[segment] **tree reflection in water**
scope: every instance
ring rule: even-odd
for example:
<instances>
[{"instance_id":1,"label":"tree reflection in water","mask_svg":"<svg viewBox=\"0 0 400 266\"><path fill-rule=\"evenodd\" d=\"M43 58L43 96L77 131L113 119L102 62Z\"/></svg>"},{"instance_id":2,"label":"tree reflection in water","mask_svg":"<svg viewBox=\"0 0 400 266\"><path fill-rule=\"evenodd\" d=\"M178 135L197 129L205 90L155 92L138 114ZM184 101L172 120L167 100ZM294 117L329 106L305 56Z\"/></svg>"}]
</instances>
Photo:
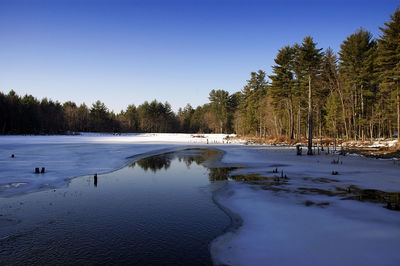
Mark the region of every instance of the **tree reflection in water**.
<instances>
[{"instance_id":1,"label":"tree reflection in water","mask_svg":"<svg viewBox=\"0 0 400 266\"><path fill-rule=\"evenodd\" d=\"M212 182L228 180L233 180L239 182L245 182L251 184L263 185L263 189L278 189L275 187L287 184L287 179L279 179L279 175L270 175L254 174L248 173L244 175L241 174L231 175L232 171L241 167L211 167L205 161L212 161L221 156L222 159L222 152L214 149L198 149L187 149L180 151L157 155L141 159L131 164L130 167L134 167L137 165L146 171L150 170L154 173L162 169L167 170L171 165L172 160L176 159L180 162L184 162L188 168L194 163L197 165L203 164L208 170L209 181ZM400 211L400 193L396 192L387 192L374 189L361 189L353 185L351 185L346 188L337 187L335 192L312 188L297 188L303 194L311 194L315 193L333 196L344 196L343 199L352 200L366 201L378 203L386 203L385 208ZM97 178L95 178L94 185L97 186Z\"/></svg>"},{"instance_id":2,"label":"tree reflection in water","mask_svg":"<svg viewBox=\"0 0 400 266\"><path fill-rule=\"evenodd\" d=\"M130 167L135 167L136 165L140 167L145 170L145 171L150 170L155 173L156 172L163 169L166 170L170 167L171 163L172 160L176 158L181 162L183 161L186 165L188 168L193 163L197 163L195 164L199 165L204 162L204 160L200 155L196 156L189 156L182 154L166 154L162 155L158 155L145 158L139 160L130 164Z\"/></svg>"},{"instance_id":3,"label":"tree reflection in water","mask_svg":"<svg viewBox=\"0 0 400 266\"><path fill-rule=\"evenodd\" d=\"M134 168L137 165L146 171L150 170L155 173L156 172L162 169L166 170L170 167L172 158L170 156L166 155L155 155L157 156L153 156L141 159L131 164L130 167Z\"/></svg>"},{"instance_id":4,"label":"tree reflection in water","mask_svg":"<svg viewBox=\"0 0 400 266\"><path fill-rule=\"evenodd\" d=\"M225 168L210 168L209 171L209 179L211 182L216 181L220 181L227 180L229 175L229 173L232 169L224 167Z\"/></svg>"},{"instance_id":5,"label":"tree reflection in water","mask_svg":"<svg viewBox=\"0 0 400 266\"><path fill-rule=\"evenodd\" d=\"M156 172L163 169L166 170L170 167L172 160L176 159L180 162L184 162L188 168L194 163L197 165L201 165L206 161L217 155L218 153L217 151L208 149L188 149L182 151L169 153L147 157L139 160L131 164L130 167L135 167L136 165L140 167L146 171L150 170L155 173ZM230 177L230 171L237 169L237 167L213 167L209 169L209 178L210 182L227 180L232 177Z\"/></svg>"}]
</instances>

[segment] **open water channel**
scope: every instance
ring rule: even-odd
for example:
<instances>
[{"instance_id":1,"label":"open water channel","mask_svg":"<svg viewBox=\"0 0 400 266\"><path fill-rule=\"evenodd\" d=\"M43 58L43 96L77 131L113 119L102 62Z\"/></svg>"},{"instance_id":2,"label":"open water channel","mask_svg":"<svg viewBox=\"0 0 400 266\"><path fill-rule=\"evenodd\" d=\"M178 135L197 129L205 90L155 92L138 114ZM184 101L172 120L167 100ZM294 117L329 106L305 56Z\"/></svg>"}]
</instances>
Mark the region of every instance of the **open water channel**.
<instances>
[{"instance_id":1,"label":"open water channel","mask_svg":"<svg viewBox=\"0 0 400 266\"><path fill-rule=\"evenodd\" d=\"M188 149L183 151L163 154L140 159L114 172L98 176L95 181L94 175L78 177L72 180L67 188L55 189L0 199L0 264L47 264L94 265L103 264L136 265L212 265L209 249L211 241L226 231L231 226L231 218L216 203L213 199L214 194L224 185L227 171L214 171L206 166L208 162L221 155L218 150L196 149Z\"/></svg>"}]
</instances>

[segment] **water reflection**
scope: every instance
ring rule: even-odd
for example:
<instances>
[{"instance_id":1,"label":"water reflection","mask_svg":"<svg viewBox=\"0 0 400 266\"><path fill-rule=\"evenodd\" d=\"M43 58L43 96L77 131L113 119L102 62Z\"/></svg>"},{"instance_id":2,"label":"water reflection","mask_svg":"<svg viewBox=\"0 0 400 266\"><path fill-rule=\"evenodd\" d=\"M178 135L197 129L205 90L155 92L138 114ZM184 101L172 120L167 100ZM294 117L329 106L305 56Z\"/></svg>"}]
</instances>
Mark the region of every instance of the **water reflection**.
<instances>
[{"instance_id":1,"label":"water reflection","mask_svg":"<svg viewBox=\"0 0 400 266\"><path fill-rule=\"evenodd\" d=\"M176 152L167 153L159 155L143 158L129 165L128 166L133 168L137 165L145 171L150 170L155 173L156 172L163 169L166 170L170 167L172 160L176 159L180 162L184 162L188 168L194 163L197 165L200 165L213 156L217 155L217 151L207 151L200 149L187 149L182 151Z\"/></svg>"},{"instance_id":2,"label":"water reflection","mask_svg":"<svg viewBox=\"0 0 400 266\"><path fill-rule=\"evenodd\" d=\"M219 181L228 180L230 172L237 168L227 167L223 167L221 168L210 168L209 171L209 179L211 182L215 181Z\"/></svg>"},{"instance_id":3,"label":"water reflection","mask_svg":"<svg viewBox=\"0 0 400 266\"><path fill-rule=\"evenodd\" d=\"M100 265L213 265L209 252L209 243L223 233L232 221L214 202L212 194L225 184L216 182L210 183L209 179L222 180L227 178L228 171L208 170L206 160L216 160L223 152L190 149L179 152L149 157L113 172L102 175L91 175L73 179L67 188L29 194L16 198L3 199L0 208L1 223L0 230L0 257L1 265ZM56 244L49 248L49 243Z\"/></svg>"},{"instance_id":4,"label":"water reflection","mask_svg":"<svg viewBox=\"0 0 400 266\"><path fill-rule=\"evenodd\" d=\"M141 159L129 165L131 167L139 166L141 168L146 171L150 170L154 173L161 170L167 170L170 166L172 160L176 159L180 162L184 162L188 168L193 164L198 165L202 165L206 161L211 159L218 154L217 152L212 150L192 149L187 149L182 151L157 155ZM231 171L239 168L237 167L214 167L209 169L209 174L208 172L210 182L221 181L232 179L230 175Z\"/></svg>"},{"instance_id":5,"label":"water reflection","mask_svg":"<svg viewBox=\"0 0 400 266\"><path fill-rule=\"evenodd\" d=\"M344 188L336 187L336 191L327 190L311 187L299 187L293 191L283 187L289 183L289 178L283 175L283 170L280 176L276 169L272 171L272 175L268 174L253 173L241 174L232 174L232 171L238 169L238 167L209 167L208 178L210 182L229 180L263 186L263 189L270 190L291 192L305 194L321 194L331 196L340 196L345 197L342 199L348 199L373 202L378 203L386 203L385 207L392 210L400 210L400 193L388 192L372 189L362 190L353 185L348 188ZM146 171L150 169L154 173L162 169L167 170L170 166L172 160L177 159L181 162L184 162L188 168L193 164L199 165L204 164L207 160L211 160L221 154L217 151L212 149L202 150L204 149L188 149L181 151L148 157L131 164L130 167L138 166ZM325 178L311 179L312 182L329 182L338 182L337 180Z\"/></svg>"},{"instance_id":6,"label":"water reflection","mask_svg":"<svg viewBox=\"0 0 400 266\"><path fill-rule=\"evenodd\" d=\"M187 165L185 166L189 167L193 164L191 163L196 163L196 165L199 165L203 163L205 159L201 156L181 156L177 155L179 162L183 162L182 161Z\"/></svg>"},{"instance_id":7,"label":"water reflection","mask_svg":"<svg viewBox=\"0 0 400 266\"><path fill-rule=\"evenodd\" d=\"M158 156L153 156L146 158L141 159L136 162L135 162L128 166L133 168L137 165L144 170L147 171L149 170L155 173L158 171L163 169L166 170L170 167L171 163L171 159L169 156L161 155L156 155Z\"/></svg>"}]
</instances>

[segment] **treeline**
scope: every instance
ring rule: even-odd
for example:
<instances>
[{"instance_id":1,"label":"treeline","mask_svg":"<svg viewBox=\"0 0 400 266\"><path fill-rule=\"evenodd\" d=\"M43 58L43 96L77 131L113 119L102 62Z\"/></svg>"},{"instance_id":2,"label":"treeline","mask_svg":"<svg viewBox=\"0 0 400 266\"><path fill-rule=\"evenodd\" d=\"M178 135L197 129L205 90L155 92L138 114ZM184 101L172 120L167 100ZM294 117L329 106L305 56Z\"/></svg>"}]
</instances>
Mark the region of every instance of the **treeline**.
<instances>
[{"instance_id":1,"label":"treeline","mask_svg":"<svg viewBox=\"0 0 400 266\"><path fill-rule=\"evenodd\" d=\"M286 46L278 50L269 83L265 71L253 72L241 92L225 97L223 91L218 93L217 107L214 116L227 131L232 130L241 135L269 136L295 138L308 137L310 142L313 135L319 137L325 136L356 139L392 137L396 131L399 139L400 123L400 100L399 96L400 78L400 10L397 8L390 21L380 28L381 34L378 39L373 39L372 34L361 28L344 40L337 55L328 47L324 52L310 36L305 37L302 42ZM230 97L234 97L236 105L228 105Z\"/></svg>"},{"instance_id":2,"label":"treeline","mask_svg":"<svg viewBox=\"0 0 400 266\"><path fill-rule=\"evenodd\" d=\"M126 110L116 114L108 109L104 103L97 101L90 107L84 104L78 105L73 102L69 101L62 104L57 101L50 100L46 98L39 100L31 95L19 96L12 90L7 94L0 92L0 134L63 134L67 132L111 132L115 133L126 132L180 132L191 133L232 132L232 115L237 105L238 99L221 90L210 92L210 103L194 108L189 104L175 114L168 102L162 103L155 100L151 102L145 102L137 107L133 105L129 105Z\"/></svg>"},{"instance_id":3,"label":"treeline","mask_svg":"<svg viewBox=\"0 0 400 266\"><path fill-rule=\"evenodd\" d=\"M0 93L0 134L36 134L63 133L67 131L98 132L141 132L236 133L240 135L248 135L296 138L318 136L325 136L356 139L391 137L399 131L400 123L400 10L396 9L389 22L383 24L379 38L374 39L371 33L361 28L343 40L337 55L332 49L319 49L311 36L305 37L302 42L285 46L278 51L271 75L267 76L263 70L252 72L249 80L241 91L233 94L223 90L212 90L209 95L209 103L194 108L189 104L175 114L168 103L146 102L138 106L132 105L118 114L109 111L103 102L98 101L89 108L84 104L78 106L72 102L61 103L46 99L38 100L31 95L17 96L13 90L6 94Z\"/></svg>"},{"instance_id":4,"label":"treeline","mask_svg":"<svg viewBox=\"0 0 400 266\"><path fill-rule=\"evenodd\" d=\"M244 106L253 108L253 111L244 110L240 110L239 117L243 121L238 128L243 129L243 134L250 133L261 135L287 136L293 138L312 135L313 131L318 136L327 136L358 139L388 137L392 137L394 132L399 132L400 106L399 94L400 70L400 12L398 8L389 21L380 28L381 34L378 39L373 39L371 33L361 28L343 40L337 56L330 47L323 52L317 45L310 36L306 37L301 44L288 45L278 51L269 84L261 81L264 77L264 73L260 71L251 78L242 93L246 99L253 94L259 94L263 97L255 96L258 100ZM253 82L264 85L253 86Z\"/></svg>"},{"instance_id":5,"label":"treeline","mask_svg":"<svg viewBox=\"0 0 400 266\"><path fill-rule=\"evenodd\" d=\"M67 131L76 132L168 132L179 131L179 121L168 103L161 103L154 100L150 103L146 102L136 108L134 105L130 105L126 110L118 114L110 111L102 102L98 101L92 104L90 108L84 104L77 106L74 102L68 101L63 104L46 99L39 100L31 95L26 95L22 97L18 96L14 91L10 91L7 95L0 92L0 132L3 134L65 134Z\"/></svg>"}]
</instances>

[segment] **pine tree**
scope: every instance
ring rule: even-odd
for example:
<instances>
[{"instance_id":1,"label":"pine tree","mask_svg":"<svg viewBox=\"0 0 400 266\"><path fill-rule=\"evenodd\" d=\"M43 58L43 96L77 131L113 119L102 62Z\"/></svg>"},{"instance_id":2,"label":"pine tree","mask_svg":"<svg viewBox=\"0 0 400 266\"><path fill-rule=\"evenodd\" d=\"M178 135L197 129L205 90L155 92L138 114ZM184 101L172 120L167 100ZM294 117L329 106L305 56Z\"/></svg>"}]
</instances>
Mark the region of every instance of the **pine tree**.
<instances>
[{"instance_id":1,"label":"pine tree","mask_svg":"<svg viewBox=\"0 0 400 266\"><path fill-rule=\"evenodd\" d=\"M322 48L316 48L316 44L310 36L308 36L303 39L302 45L298 47L298 51L296 60L298 65L299 72L302 76L299 78L304 78L308 79L308 150L307 155L312 155L313 122L313 101L312 103L313 95L313 81L320 73L321 60L323 55L322 51L321 53Z\"/></svg>"},{"instance_id":2,"label":"pine tree","mask_svg":"<svg viewBox=\"0 0 400 266\"><path fill-rule=\"evenodd\" d=\"M211 108L215 117L216 123L215 128L215 132L220 133L226 132L227 130L228 125L229 99L229 94L227 91L221 90L213 90L209 93L209 97Z\"/></svg>"},{"instance_id":3,"label":"pine tree","mask_svg":"<svg viewBox=\"0 0 400 266\"><path fill-rule=\"evenodd\" d=\"M269 93L273 101L274 108L277 113L282 113L286 110L288 113L288 132L291 139L295 138L294 137L294 96L295 98L294 89L293 82L294 78L293 67L294 52L295 54L294 47L286 46L279 50L277 55L274 60L276 65L272 67L273 75L268 76L272 81Z\"/></svg>"},{"instance_id":4,"label":"pine tree","mask_svg":"<svg viewBox=\"0 0 400 266\"><path fill-rule=\"evenodd\" d=\"M190 123L193 115L195 111L191 105L189 104L188 104L182 109L183 108L179 108L178 113L178 118L180 126L180 131L186 133L193 132L190 126Z\"/></svg>"},{"instance_id":5,"label":"pine tree","mask_svg":"<svg viewBox=\"0 0 400 266\"><path fill-rule=\"evenodd\" d=\"M91 130L95 131L96 132L106 132L110 129L109 122L109 111L105 104L99 100L96 101L96 102L92 104L92 106L90 110L90 124Z\"/></svg>"},{"instance_id":6,"label":"pine tree","mask_svg":"<svg viewBox=\"0 0 400 266\"><path fill-rule=\"evenodd\" d=\"M325 106L326 113L325 118L327 122L328 131L332 133L332 135L336 138L338 134L337 130L339 124L341 120L342 122L342 114L340 106L340 98L337 92L336 91L332 91L326 101Z\"/></svg>"},{"instance_id":7,"label":"pine tree","mask_svg":"<svg viewBox=\"0 0 400 266\"><path fill-rule=\"evenodd\" d=\"M129 132L136 132L138 128L138 117L136 106L133 104L129 105L128 106L124 115L125 115Z\"/></svg>"},{"instance_id":8,"label":"pine tree","mask_svg":"<svg viewBox=\"0 0 400 266\"><path fill-rule=\"evenodd\" d=\"M376 42L372 38L372 34L369 32L361 29L352 34L341 44L340 59L340 71L344 79L347 92L350 97L351 107L351 116L352 134L354 138L365 138L365 130L366 122L371 115L373 104L367 104L375 101L376 89L376 71L375 66L376 62L377 48Z\"/></svg>"},{"instance_id":9,"label":"pine tree","mask_svg":"<svg viewBox=\"0 0 400 266\"><path fill-rule=\"evenodd\" d=\"M349 137L346 116L345 97L341 83L339 71L338 66L338 61L337 57L331 48L327 48L325 52L322 61L322 71L321 75L324 86L328 87L330 91L330 94L335 94L340 99L341 111L342 111L340 115L344 128L344 132L347 139ZM336 134L339 133L335 129ZM338 103L336 100L334 102Z\"/></svg>"},{"instance_id":10,"label":"pine tree","mask_svg":"<svg viewBox=\"0 0 400 266\"><path fill-rule=\"evenodd\" d=\"M242 91L242 101L239 107L242 118L240 119L243 121L245 130L247 132L258 134L258 130L260 123L259 112L260 108L262 108L260 100L266 95L267 89L267 83L265 79L266 75L264 71L260 70L259 71L251 73L251 78L247 82Z\"/></svg>"},{"instance_id":11,"label":"pine tree","mask_svg":"<svg viewBox=\"0 0 400 266\"><path fill-rule=\"evenodd\" d=\"M390 112L397 113L397 134L399 142L400 140L400 97L399 93L400 71L400 10L398 7L392 16L390 22L384 22L385 27L380 27L382 34L378 40L378 55L377 62L379 70L380 84L381 91L380 92L383 96L384 101ZM390 107L391 105L395 106L397 110L395 111ZM397 103L393 104L395 98Z\"/></svg>"}]
</instances>

